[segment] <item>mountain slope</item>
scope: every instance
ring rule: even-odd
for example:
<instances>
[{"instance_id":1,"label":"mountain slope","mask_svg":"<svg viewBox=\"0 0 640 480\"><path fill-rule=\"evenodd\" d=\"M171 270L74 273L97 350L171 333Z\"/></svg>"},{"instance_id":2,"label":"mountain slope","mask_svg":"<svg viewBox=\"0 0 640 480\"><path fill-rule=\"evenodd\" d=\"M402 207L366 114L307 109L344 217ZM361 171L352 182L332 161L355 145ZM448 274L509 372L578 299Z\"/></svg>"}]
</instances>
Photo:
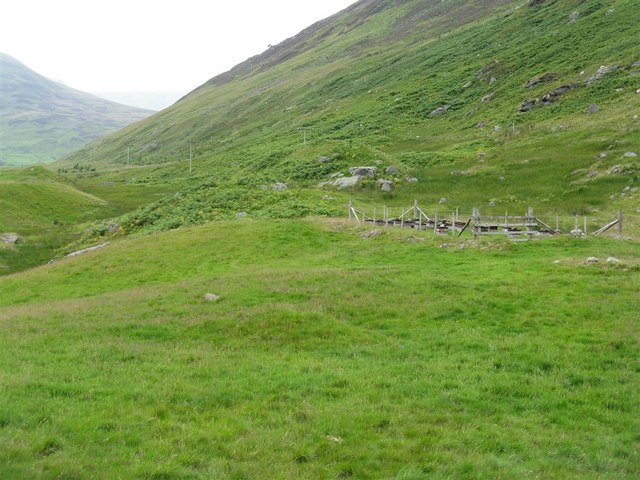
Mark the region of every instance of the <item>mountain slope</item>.
<instances>
[{"instance_id":1,"label":"mountain slope","mask_svg":"<svg viewBox=\"0 0 640 480\"><path fill-rule=\"evenodd\" d=\"M404 203L415 197L431 204L445 196L454 207L495 206L503 211L530 203L569 213L639 207L637 199L617 197L624 188L637 186L640 167L626 152L640 151L637 116L640 112L640 70L637 38L640 13L636 0L506 1L405 1L364 0L195 89L175 105L148 120L125 129L92 145L97 165L147 164L165 164L164 171L135 181L151 182L166 181L190 188L204 183L250 190L279 180L308 190L335 172L347 175L347 167L378 163L399 166L402 174L393 178L395 190L381 198L374 182L353 191L364 199ZM85 149L67 158L68 163L86 161L90 151ZM208 196L202 189L193 194L193 209ZM191 150L195 161L192 175L185 163ZM415 185L402 181L407 173L420 180ZM332 161L319 163L321 155Z\"/></svg>"},{"instance_id":2,"label":"mountain slope","mask_svg":"<svg viewBox=\"0 0 640 480\"><path fill-rule=\"evenodd\" d=\"M121 105L65 86L52 81L36 73L8 55L0 53L0 159L3 163L16 165L38 162L50 162L77 149L92 140L149 116L151 111Z\"/></svg>"}]
</instances>

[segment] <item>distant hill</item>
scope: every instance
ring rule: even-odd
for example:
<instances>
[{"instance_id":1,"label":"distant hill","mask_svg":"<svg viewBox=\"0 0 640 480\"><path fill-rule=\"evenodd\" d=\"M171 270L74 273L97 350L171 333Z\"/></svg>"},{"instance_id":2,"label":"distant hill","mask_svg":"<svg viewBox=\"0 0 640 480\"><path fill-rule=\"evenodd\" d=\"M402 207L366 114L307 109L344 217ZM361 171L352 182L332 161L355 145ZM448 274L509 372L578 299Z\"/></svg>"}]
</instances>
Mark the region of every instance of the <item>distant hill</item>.
<instances>
[{"instance_id":1,"label":"distant hill","mask_svg":"<svg viewBox=\"0 0 640 480\"><path fill-rule=\"evenodd\" d=\"M0 53L0 163L16 165L53 161L77 149L94 139L149 116L152 111L122 105L70 88L41 76L10 56Z\"/></svg>"}]
</instances>

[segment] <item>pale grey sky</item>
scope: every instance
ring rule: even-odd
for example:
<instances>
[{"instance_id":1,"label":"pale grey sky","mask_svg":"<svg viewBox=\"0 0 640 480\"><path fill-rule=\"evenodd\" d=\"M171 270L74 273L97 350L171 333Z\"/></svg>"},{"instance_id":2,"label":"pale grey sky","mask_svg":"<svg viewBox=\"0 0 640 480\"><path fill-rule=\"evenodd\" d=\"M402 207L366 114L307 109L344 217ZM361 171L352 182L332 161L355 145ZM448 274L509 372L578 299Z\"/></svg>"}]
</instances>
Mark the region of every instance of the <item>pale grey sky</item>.
<instances>
[{"instance_id":1,"label":"pale grey sky","mask_svg":"<svg viewBox=\"0 0 640 480\"><path fill-rule=\"evenodd\" d=\"M186 93L217 74L297 33L304 28L353 4L356 0L178 0L3 0L0 4L0 51L10 55L42 75L83 91L177 91Z\"/></svg>"}]
</instances>

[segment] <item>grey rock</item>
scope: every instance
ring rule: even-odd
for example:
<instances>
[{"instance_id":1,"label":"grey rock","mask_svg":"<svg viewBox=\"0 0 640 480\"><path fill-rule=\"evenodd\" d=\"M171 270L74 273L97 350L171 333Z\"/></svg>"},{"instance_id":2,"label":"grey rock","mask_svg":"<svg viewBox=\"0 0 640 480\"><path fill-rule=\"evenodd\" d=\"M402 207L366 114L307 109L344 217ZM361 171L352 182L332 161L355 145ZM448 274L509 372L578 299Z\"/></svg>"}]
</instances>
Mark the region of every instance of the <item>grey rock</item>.
<instances>
[{"instance_id":1,"label":"grey rock","mask_svg":"<svg viewBox=\"0 0 640 480\"><path fill-rule=\"evenodd\" d=\"M486 126L486 122L482 121L476 124L476 128L482 128Z\"/></svg>"},{"instance_id":2,"label":"grey rock","mask_svg":"<svg viewBox=\"0 0 640 480\"><path fill-rule=\"evenodd\" d=\"M595 74L589 77L585 82L587 85L599 80L606 75L617 70L620 67L613 65L608 66L604 65L599 67Z\"/></svg>"},{"instance_id":3,"label":"grey rock","mask_svg":"<svg viewBox=\"0 0 640 480\"><path fill-rule=\"evenodd\" d=\"M367 177L374 178L377 172L377 167L368 166L366 167L353 167L349 168L350 175L355 176Z\"/></svg>"},{"instance_id":4,"label":"grey rock","mask_svg":"<svg viewBox=\"0 0 640 480\"><path fill-rule=\"evenodd\" d=\"M440 107L437 108L431 112L430 112L429 116L431 117L440 116L444 114L450 109L450 105L445 104Z\"/></svg>"},{"instance_id":5,"label":"grey rock","mask_svg":"<svg viewBox=\"0 0 640 480\"><path fill-rule=\"evenodd\" d=\"M491 92L493 93L488 94L481 98L481 102L483 102L483 103L491 101L495 94L495 92Z\"/></svg>"},{"instance_id":6,"label":"grey rock","mask_svg":"<svg viewBox=\"0 0 640 480\"><path fill-rule=\"evenodd\" d=\"M618 258L610 256L606 260L607 263L621 263L621 259L620 261Z\"/></svg>"},{"instance_id":7,"label":"grey rock","mask_svg":"<svg viewBox=\"0 0 640 480\"><path fill-rule=\"evenodd\" d=\"M608 154L605 152L601 152L598 156L598 158L603 159L608 157Z\"/></svg>"},{"instance_id":8,"label":"grey rock","mask_svg":"<svg viewBox=\"0 0 640 480\"><path fill-rule=\"evenodd\" d=\"M632 67L640 67L640 60L637 61L632 64Z\"/></svg>"},{"instance_id":9,"label":"grey rock","mask_svg":"<svg viewBox=\"0 0 640 480\"><path fill-rule=\"evenodd\" d=\"M496 82L497 82L497 77L493 76L492 76L489 81L490 84L492 84Z\"/></svg>"},{"instance_id":10,"label":"grey rock","mask_svg":"<svg viewBox=\"0 0 640 480\"><path fill-rule=\"evenodd\" d=\"M0 234L0 243L7 244L16 244L21 242L21 238L18 234L14 233L2 233L4 234Z\"/></svg>"},{"instance_id":11,"label":"grey rock","mask_svg":"<svg viewBox=\"0 0 640 480\"><path fill-rule=\"evenodd\" d=\"M592 256L587 258L586 263L591 264L598 263L599 261L600 260L596 257Z\"/></svg>"},{"instance_id":12,"label":"grey rock","mask_svg":"<svg viewBox=\"0 0 640 480\"><path fill-rule=\"evenodd\" d=\"M443 197L439 200L439 204L443 204L447 203L447 199L444 197Z\"/></svg>"},{"instance_id":13,"label":"grey rock","mask_svg":"<svg viewBox=\"0 0 640 480\"><path fill-rule=\"evenodd\" d=\"M600 110L599 106L595 104L591 104L588 108L587 112L590 114L594 114L600 111Z\"/></svg>"},{"instance_id":14,"label":"grey rock","mask_svg":"<svg viewBox=\"0 0 640 480\"><path fill-rule=\"evenodd\" d=\"M570 23L573 23L579 18L580 14L579 12L575 11L574 11L570 13L568 17Z\"/></svg>"},{"instance_id":15,"label":"grey rock","mask_svg":"<svg viewBox=\"0 0 640 480\"><path fill-rule=\"evenodd\" d=\"M288 189L288 185L284 183L278 182L274 184L273 183L271 187L273 191L279 191L286 190Z\"/></svg>"},{"instance_id":16,"label":"grey rock","mask_svg":"<svg viewBox=\"0 0 640 480\"><path fill-rule=\"evenodd\" d=\"M599 172L597 171L591 171L587 174L587 178L593 178L599 175Z\"/></svg>"},{"instance_id":17,"label":"grey rock","mask_svg":"<svg viewBox=\"0 0 640 480\"><path fill-rule=\"evenodd\" d=\"M390 192L392 190L393 186L393 182L389 180L383 179L378 182L382 191L386 192Z\"/></svg>"},{"instance_id":18,"label":"grey rock","mask_svg":"<svg viewBox=\"0 0 640 480\"><path fill-rule=\"evenodd\" d=\"M489 201L488 204L488 206L492 207L496 206L496 202L494 201Z\"/></svg>"},{"instance_id":19,"label":"grey rock","mask_svg":"<svg viewBox=\"0 0 640 480\"><path fill-rule=\"evenodd\" d=\"M344 188L353 187L358 184L362 177L357 175L353 176L347 177L341 177L336 179L332 182L329 183L338 188Z\"/></svg>"},{"instance_id":20,"label":"grey rock","mask_svg":"<svg viewBox=\"0 0 640 480\"><path fill-rule=\"evenodd\" d=\"M574 237L580 237L584 235L584 232L579 228L577 228L570 231L570 235Z\"/></svg>"},{"instance_id":21,"label":"grey rock","mask_svg":"<svg viewBox=\"0 0 640 480\"><path fill-rule=\"evenodd\" d=\"M211 293L206 293L204 296L204 301L209 302L214 302L218 301L221 297L219 295Z\"/></svg>"},{"instance_id":22,"label":"grey rock","mask_svg":"<svg viewBox=\"0 0 640 480\"><path fill-rule=\"evenodd\" d=\"M404 178L405 182L410 183L417 183L418 181L417 177L407 176Z\"/></svg>"},{"instance_id":23,"label":"grey rock","mask_svg":"<svg viewBox=\"0 0 640 480\"><path fill-rule=\"evenodd\" d=\"M329 178L334 178L343 177L344 175L343 173L339 172L335 172L331 174L330 173Z\"/></svg>"},{"instance_id":24,"label":"grey rock","mask_svg":"<svg viewBox=\"0 0 640 480\"><path fill-rule=\"evenodd\" d=\"M623 190L623 192L629 192L631 190L631 186L626 186Z\"/></svg>"},{"instance_id":25,"label":"grey rock","mask_svg":"<svg viewBox=\"0 0 640 480\"><path fill-rule=\"evenodd\" d=\"M320 156L319 162L320 164L324 164L329 162L332 160L329 157L323 156L321 158Z\"/></svg>"},{"instance_id":26,"label":"grey rock","mask_svg":"<svg viewBox=\"0 0 640 480\"><path fill-rule=\"evenodd\" d=\"M392 174L399 173L400 170L396 167L394 166L390 166L385 169L385 173L388 174Z\"/></svg>"},{"instance_id":27,"label":"grey rock","mask_svg":"<svg viewBox=\"0 0 640 480\"><path fill-rule=\"evenodd\" d=\"M625 152L624 157L636 157L639 155L635 152L629 151L630 152Z\"/></svg>"}]
</instances>

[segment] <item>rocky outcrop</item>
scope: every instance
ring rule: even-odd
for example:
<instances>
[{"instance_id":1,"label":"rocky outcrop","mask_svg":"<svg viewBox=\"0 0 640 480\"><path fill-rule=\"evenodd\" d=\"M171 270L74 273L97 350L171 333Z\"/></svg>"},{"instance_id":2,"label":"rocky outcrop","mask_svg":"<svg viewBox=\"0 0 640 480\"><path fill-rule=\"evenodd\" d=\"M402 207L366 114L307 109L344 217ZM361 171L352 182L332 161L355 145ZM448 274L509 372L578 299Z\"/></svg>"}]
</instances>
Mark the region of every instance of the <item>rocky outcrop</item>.
<instances>
[{"instance_id":1,"label":"rocky outcrop","mask_svg":"<svg viewBox=\"0 0 640 480\"><path fill-rule=\"evenodd\" d=\"M594 82L599 80L608 74L618 70L619 66L611 65L608 66L604 65L599 67L597 71L585 81L585 84L588 85Z\"/></svg>"},{"instance_id":2,"label":"rocky outcrop","mask_svg":"<svg viewBox=\"0 0 640 480\"><path fill-rule=\"evenodd\" d=\"M523 86L523 88L532 88L542 83L545 83L553 81L558 77L557 73L548 72L532 78L526 82Z\"/></svg>"}]
</instances>

